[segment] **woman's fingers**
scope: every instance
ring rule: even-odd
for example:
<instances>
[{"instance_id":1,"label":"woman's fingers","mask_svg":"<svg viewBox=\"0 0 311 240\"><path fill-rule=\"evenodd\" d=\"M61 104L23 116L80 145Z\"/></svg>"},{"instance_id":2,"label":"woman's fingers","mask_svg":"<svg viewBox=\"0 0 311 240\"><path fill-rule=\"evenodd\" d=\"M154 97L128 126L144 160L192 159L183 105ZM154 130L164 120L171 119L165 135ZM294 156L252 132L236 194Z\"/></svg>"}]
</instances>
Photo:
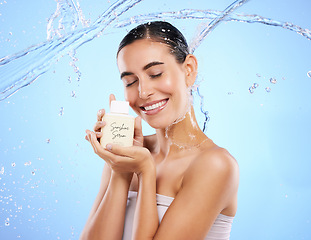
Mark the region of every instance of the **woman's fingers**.
<instances>
[{"instance_id":1,"label":"woman's fingers","mask_svg":"<svg viewBox=\"0 0 311 240\"><path fill-rule=\"evenodd\" d=\"M116 98L114 94L110 94L109 99L109 107L111 105L111 101L116 100Z\"/></svg>"},{"instance_id":2,"label":"woman's fingers","mask_svg":"<svg viewBox=\"0 0 311 240\"><path fill-rule=\"evenodd\" d=\"M94 128L93 128L95 132L99 132L101 129L102 128L106 125L106 122L102 121L97 121L94 126Z\"/></svg>"},{"instance_id":3,"label":"woman's fingers","mask_svg":"<svg viewBox=\"0 0 311 240\"><path fill-rule=\"evenodd\" d=\"M103 148L100 144L97 139L97 135L93 132L89 130L86 130L86 132L88 140L91 144L93 148L94 152L106 161L109 161L114 159L114 154L111 153Z\"/></svg>"},{"instance_id":4,"label":"woman's fingers","mask_svg":"<svg viewBox=\"0 0 311 240\"><path fill-rule=\"evenodd\" d=\"M137 117L135 118L134 129L134 143L133 141L134 146L143 146L143 140L142 125L141 121L142 121L141 117Z\"/></svg>"},{"instance_id":5,"label":"woman's fingers","mask_svg":"<svg viewBox=\"0 0 311 240\"><path fill-rule=\"evenodd\" d=\"M119 156L127 157L135 159L143 156L146 155L146 156L150 154L150 152L145 148L140 147L136 146L128 147L123 147L119 145L115 144L107 144L107 150L112 153Z\"/></svg>"},{"instance_id":6,"label":"woman's fingers","mask_svg":"<svg viewBox=\"0 0 311 240\"><path fill-rule=\"evenodd\" d=\"M97 121L102 121L102 118L105 114L105 109L100 109L97 113Z\"/></svg>"},{"instance_id":7,"label":"woman's fingers","mask_svg":"<svg viewBox=\"0 0 311 240\"><path fill-rule=\"evenodd\" d=\"M103 136L102 132L95 132L97 139L101 138Z\"/></svg>"}]
</instances>

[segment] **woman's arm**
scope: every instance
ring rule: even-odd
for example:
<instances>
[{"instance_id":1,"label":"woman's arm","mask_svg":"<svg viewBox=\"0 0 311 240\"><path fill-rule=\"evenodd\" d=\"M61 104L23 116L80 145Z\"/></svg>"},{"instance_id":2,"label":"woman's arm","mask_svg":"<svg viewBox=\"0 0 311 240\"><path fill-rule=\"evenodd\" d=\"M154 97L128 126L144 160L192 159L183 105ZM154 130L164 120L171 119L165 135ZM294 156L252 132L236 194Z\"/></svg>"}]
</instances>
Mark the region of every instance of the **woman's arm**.
<instances>
[{"instance_id":1,"label":"woman's arm","mask_svg":"<svg viewBox=\"0 0 311 240\"><path fill-rule=\"evenodd\" d=\"M88 224L92 218L93 219L94 216L104 196L109 184L111 175L111 170L107 164L105 164L102 173L100 186L99 191L96 197L92 207L84 229L82 233L84 232L88 225Z\"/></svg>"},{"instance_id":2,"label":"woman's arm","mask_svg":"<svg viewBox=\"0 0 311 240\"><path fill-rule=\"evenodd\" d=\"M226 150L220 148L201 155L199 159L194 160L185 174L182 187L165 214L157 231L155 233L153 227L154 215L145 211L145 209L154 209L157 205L152 201L148 202L147 198L150 194L148 188L145 188L144 178L141 178L142 183L139 194L140 202L136 205L136 210L139 217L134 223L135 234L133 240L141 239L146 240L157 239L166 240L177 239L181 240L196 239L204 239L218 215L234 201L237 193L239 179L238 166L235 160ZM151 220L146 220L149 216ZM149 183L147 179L146 185Z\"/></svg>"},{"instance_id":3,"label":"woman's arm","mask_svg":"<svg viewBox=\"0 0 311 240\"><path fill-rule=\"evenodd\" d=\"M154 165L150 165L147 170L143 172L138 174L138 181L139 183L137 200L135 214L134 216L132 238L134 240L143 239L141 240L152 239L156 232L158 228L159 222L158 217L156 197L156 173Z\"/></svg>"},{"instance_id":4,"label":"woman's arm","mask_svg":"<svg viewBox=\"0 0 311 240\"><path fill-rule=\"evenodd\" d=\"M111 163L109 155L102 155L103 151L109 153L101 147L97 139L99 134L88 130L86 138L92 145L95 152L106 161L106 163L103 172L101 183L100 190L94 203L91 212L84 229L80 237L81 240L88 239L94 240L98 239L117 240L122 239L126 206L129 188L133 174L129 172L120 172L114 171L111 167Z\"/></svg>"},{"instance_id":5,"label":"woman's arm","mask_svg":"<svg viewBox=\"0 0 311 240\"><path fill-rule=\"evenodd\" d=\"M119 174L109 170L109 167L105 165L103 172L101 187L93 206L91 212L84 229L80 237L81 240L88 239L94 240L99 239L116 240L122 238L123 232L125 213L126 206L129 186L132 178L132 174Z\"/></svg>"}]
</instances>

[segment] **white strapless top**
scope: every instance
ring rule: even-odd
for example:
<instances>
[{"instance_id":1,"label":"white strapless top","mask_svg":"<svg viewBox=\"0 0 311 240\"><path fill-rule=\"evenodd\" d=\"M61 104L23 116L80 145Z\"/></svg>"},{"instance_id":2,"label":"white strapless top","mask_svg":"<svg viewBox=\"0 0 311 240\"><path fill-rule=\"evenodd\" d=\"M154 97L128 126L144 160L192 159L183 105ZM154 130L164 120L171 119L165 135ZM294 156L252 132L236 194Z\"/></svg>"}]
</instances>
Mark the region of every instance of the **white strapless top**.
<instances>
[{"instance_id":1,"label":"white strapless top","mask_svg":"<svg viewBox=\"0 0 311 240\"><path fill-rule=\"evenodd\" d=\"M222 214L219 214L209 232L203 240L228 240L230 236L231 228L234 217L227 216ZM125 222L123 236L123 240L131 240L132 233L133 221L135 211L137 196L137 192L129 191L127 205L125 218ZM166 211L172 202L173 202L174 198L158 194L156 196L159 221L160 223Z\"/></svg>"}]
</instances>

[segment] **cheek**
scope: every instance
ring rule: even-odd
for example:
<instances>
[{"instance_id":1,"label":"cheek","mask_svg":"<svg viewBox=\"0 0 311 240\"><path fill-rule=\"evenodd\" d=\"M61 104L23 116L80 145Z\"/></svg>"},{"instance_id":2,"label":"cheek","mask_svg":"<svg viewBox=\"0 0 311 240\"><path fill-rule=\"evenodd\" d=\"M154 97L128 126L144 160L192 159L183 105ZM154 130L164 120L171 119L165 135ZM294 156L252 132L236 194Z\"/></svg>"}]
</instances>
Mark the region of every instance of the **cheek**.
<instances>
[{"instance_id":1,"label":"cheek","mask_svg":"<svg viewBox=\"0 0 311 240\"><path fill-rule=\"evenodd\" d=\"M162 92L171 94L175 92L179 88L181 80L179 75L175 75L174 73L171 73L167 75L157 84L156 85L157 89Z\"/></svg>"},{"instance_id":2,"label":"cheek","mask_svg":"<svg viewBox=\"0 0 311 240\"><path fill-rule=\"evenodd\" d=\"M135 106L135 102L137 99L138 95L138 91L133 89L132 87L132 89L124 88L124 94L125 100L129 102L129 105L133 108Z\"/></svg>"},{"instance_id":3,"label":"cheek","mask_svg":"<svg viewBox=\"0 0 311 240\"><path fill-rule=\"evenodd\" d=\"M161 85L162 90L168 93L183 94L186 92L186 87L187 89L185 82L184 77L183 75L179 73L176 73L169 76L169 77L164 80L162 86Z\"/></svg>"},{"instance_id":4,"label":"cheek","mask_svg":"<svg viewBox=\"0 0 311 240\"><path fill-rule=\"evenodd\" d=\"M162 80L161 84L157 85L159 86L157 87L160 92L171 94L173 93L176 86L171 79L167 79L163 81Z\"/></svg>"}]
</instances>

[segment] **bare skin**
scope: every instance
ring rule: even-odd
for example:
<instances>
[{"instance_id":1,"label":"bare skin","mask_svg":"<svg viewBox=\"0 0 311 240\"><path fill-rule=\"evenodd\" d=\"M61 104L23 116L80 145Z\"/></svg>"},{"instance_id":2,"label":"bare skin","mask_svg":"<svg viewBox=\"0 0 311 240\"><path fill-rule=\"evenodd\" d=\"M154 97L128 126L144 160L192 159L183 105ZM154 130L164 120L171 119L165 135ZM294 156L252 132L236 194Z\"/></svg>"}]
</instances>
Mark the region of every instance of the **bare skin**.
<instances>
[{"instance_id":1,"label":"bare skin","mask_svg":"<svg viewBox=\"0 0 311 240\"><path fill-rule=\"evenodd\" d=\"M105 110L100 111L93 131L86 130L86 138L91 144L94 150L106 163L103 172L100 189L80 239L121 239L123 231L127 194L129 190L138 192L137 206L134 218L133 235L132 239L136 240L161 239L204 239L219 213L229 216L234 216L237 209L237 195L239 180L239 169L236 161L226 150L218 146L201 131L196 121L193 109L189 104L189 89L194 83L197 73L197 61L193 55L188 55L184 63L180 65L169 52L166 46L160 43L147 40L138 40L122 49L118 56L118 65L122 80L125 86L125 97L138 116L135 121L134 147L124 148L114 145L108 145L105 150L99 143L97 139L101 137L100 129L106 124L101 120ZM175 198L159 225L158 221L156 201L156 193ZM155 135L144 137L141 130L141 118L157 130ZM159 104L150 110L146 110L155 103ZM182 120L175 124L176 120L184 116ZM111 95L110 100L115 98Z\"/></svg>"}]
</instances>

